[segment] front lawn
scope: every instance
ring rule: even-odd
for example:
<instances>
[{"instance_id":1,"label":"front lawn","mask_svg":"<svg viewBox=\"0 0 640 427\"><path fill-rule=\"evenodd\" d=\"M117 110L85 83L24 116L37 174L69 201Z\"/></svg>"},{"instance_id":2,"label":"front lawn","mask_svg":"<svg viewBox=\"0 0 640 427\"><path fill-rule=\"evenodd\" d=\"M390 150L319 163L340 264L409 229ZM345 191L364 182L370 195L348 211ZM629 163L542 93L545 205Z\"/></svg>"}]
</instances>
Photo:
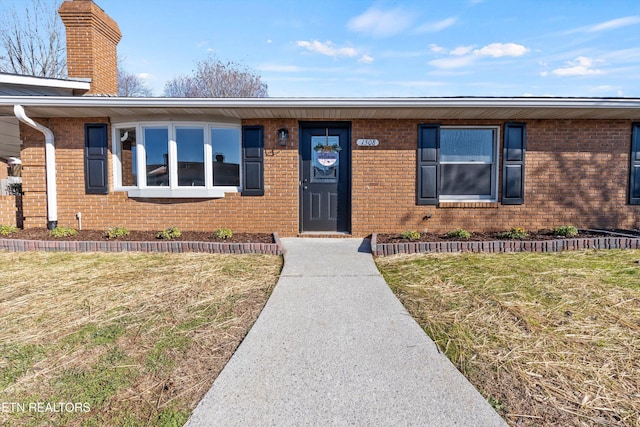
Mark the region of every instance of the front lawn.
<instances>
[{"instance_id":1,"label":"front lawn","mask_svg":"<svg viewBox=\"0 0 640 427\"><path fill-rule=\"evenodd\" d=\"M514 426L573 425L640 425L640 263L640 251L609 250L555 253L463 254L426 254L375 259L378 266L393 290L411 314L457 367L487 399L509 424Z\"/></svg>"},{"instance_id":2,"label":"front lawn","mask_svg":"<svg viewBox=\"0 0 640 427\"><path fill-rule=\"evenodd\" d=\"M211 385L257 317L275 284L282 265L281 257L261 255L159 254L127 253L0 253L0 424L13 426L46 425L148 425L181 426Z\"/></svg>"}]
</instances>

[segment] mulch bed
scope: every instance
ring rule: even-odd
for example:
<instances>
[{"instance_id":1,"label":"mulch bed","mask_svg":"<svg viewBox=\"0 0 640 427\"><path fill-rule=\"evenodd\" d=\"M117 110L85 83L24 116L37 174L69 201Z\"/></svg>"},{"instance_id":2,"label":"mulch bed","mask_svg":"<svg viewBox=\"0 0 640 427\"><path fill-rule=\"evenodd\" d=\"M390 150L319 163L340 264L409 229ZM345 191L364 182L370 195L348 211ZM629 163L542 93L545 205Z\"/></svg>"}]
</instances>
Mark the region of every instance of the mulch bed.
<instances>
[{"instance_id":1,"label":"mulch bed","mask_svg":"<svg viewBox=\"0 0 640 427\"><path fill-rule=\"evenodd\" d=\"M33 229L20 230L7 236L0 236L0 238L30 240L61 241L163 241L156 238L157 232L153 231L133 231L127 236L115 239L107 239L104 231L96 230L80 230L77 235L66 237L51 237L48 230L35 228ZM213 232L181 231L181 237L169 240L172 241L195 241L229 243L275 243L273 235L269 233L234 233L232 237L228 239L218 239L213 236Z\"/></svg>"},{"instance_id":2,"label":"mulch bed","mask_svg":"<svg viewBox=\"0 0 640 427\"><path fill-rule=\"evenodd\" d=\"M485 233L472 233L471 238L467 240L456 237L450 237L445 234L425 233L421 233L420 239L411 240L402 238L400 234L377 234L377 243L396 243L419 242L463 241L491 241L502 240L507 241L513 239L507 239L499 237L500 232L487 232ZM565 239L565 237L553 235L551 230L541 230L537 232L528 232L529 237L523 240L539 241L550 240ZM576 238L593 238L611 236L607 234L583 231L580 231ZM633 232L624 231L627 234L638 234ZM618 232L624 232L621 230L615 230Z\"/></svg>"}]
</instances>

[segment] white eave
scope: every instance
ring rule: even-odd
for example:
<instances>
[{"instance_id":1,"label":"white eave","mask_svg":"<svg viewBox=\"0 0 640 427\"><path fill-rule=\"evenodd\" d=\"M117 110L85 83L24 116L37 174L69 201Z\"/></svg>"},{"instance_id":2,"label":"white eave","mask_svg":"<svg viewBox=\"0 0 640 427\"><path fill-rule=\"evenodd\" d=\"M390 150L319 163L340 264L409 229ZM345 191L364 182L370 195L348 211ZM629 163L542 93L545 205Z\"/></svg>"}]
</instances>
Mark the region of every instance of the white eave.
<instances>
[{"instance_id":1,"label":"white eave","mask_svg":"<svg viewBox=\"0 0 640 427\"><path fill-rule=\"evenodd\" d=\"M86 91L90 89L90 79L82 80L59 79L20 75L0 73L0 84L20 85L29 86L66 89L77 90L82 90Z\"/></svg>"},{"instance_id":2,"label":"white eave","mask_svg":"<svg viewBox=\"0 0 640 427\"><path fill-rule=\"evenodd\" d=\"M444 120L448 119L497 120L564 119L601 119L640 120L640 98L545 98L523 97L505 98L479 97L423 98L134 98L112 97L46 97L30 96L26 97L0 97L0 115L8 115L15 104L23 105L31 117L109 117L116 121L160 118L164 119L189 117L206 118L251 119L345 120L377 119Z\"/></svg>"}]
</instances>

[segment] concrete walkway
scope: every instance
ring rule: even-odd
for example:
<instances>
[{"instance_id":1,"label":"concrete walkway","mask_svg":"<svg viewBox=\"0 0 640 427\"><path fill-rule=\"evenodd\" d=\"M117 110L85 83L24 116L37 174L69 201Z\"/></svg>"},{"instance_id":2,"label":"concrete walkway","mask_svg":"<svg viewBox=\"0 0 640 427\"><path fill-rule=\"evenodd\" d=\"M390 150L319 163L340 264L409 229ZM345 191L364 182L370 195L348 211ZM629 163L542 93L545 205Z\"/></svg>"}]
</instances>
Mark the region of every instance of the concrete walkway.
<instances>
[{"instance_id":1,"label":"concrete walkway","mask_svg":"<svg viewBox=\"0 0 640 427\"><path fill-rule=\"evenodd\" d=\"M255 324L190 418L188 426L317 426L340 425L395 426L505 426L504 422L467 380L461 375L409 315L390 290L375 266L366 239L282 239L286 252L284 269L275 290Z\"/></svg>"}]
</instances>

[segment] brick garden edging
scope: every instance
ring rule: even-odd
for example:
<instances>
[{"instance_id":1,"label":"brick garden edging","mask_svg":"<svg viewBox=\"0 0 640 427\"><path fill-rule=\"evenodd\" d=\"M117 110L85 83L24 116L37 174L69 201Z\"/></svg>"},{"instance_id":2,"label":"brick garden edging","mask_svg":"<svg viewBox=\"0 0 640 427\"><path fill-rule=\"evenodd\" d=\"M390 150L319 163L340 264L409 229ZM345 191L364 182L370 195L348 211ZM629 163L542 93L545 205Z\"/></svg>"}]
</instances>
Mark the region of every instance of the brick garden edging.
<instances>
[{"instance_id":1,"label":"brick garden edging","mask_svg":"<svg viewBox=\"0 0 640 427\"><path fill-rule=\"evenodd\" d=\"M407 254L432 252L441 253L466 252L486 252L490 253L511 252L558 252L570 250L601 249L640 249L640 238L612 236L593 238L573 238L538 241L522 241L516 240L494 241L455 241L384 243L377 243L377 233L373 233L371 240L371 251L374 256L388 256L403 253Z\"/></svg>"},{"instance_id":2,"label":"brick garden edging","mask_svg":"<svg viewBox=\"0 0 640 427\"><path fill-rule=\"evenodd\" d=\"M273 233L275 243L229 243L185 241L62 241L21 240L17 239L0 239L0 250L19 251L52 251L75 252L165 252L180 253L189 252L235 254L259 254L282 255L282 246L277 233Z\"/></svg>"}]
</instances>

